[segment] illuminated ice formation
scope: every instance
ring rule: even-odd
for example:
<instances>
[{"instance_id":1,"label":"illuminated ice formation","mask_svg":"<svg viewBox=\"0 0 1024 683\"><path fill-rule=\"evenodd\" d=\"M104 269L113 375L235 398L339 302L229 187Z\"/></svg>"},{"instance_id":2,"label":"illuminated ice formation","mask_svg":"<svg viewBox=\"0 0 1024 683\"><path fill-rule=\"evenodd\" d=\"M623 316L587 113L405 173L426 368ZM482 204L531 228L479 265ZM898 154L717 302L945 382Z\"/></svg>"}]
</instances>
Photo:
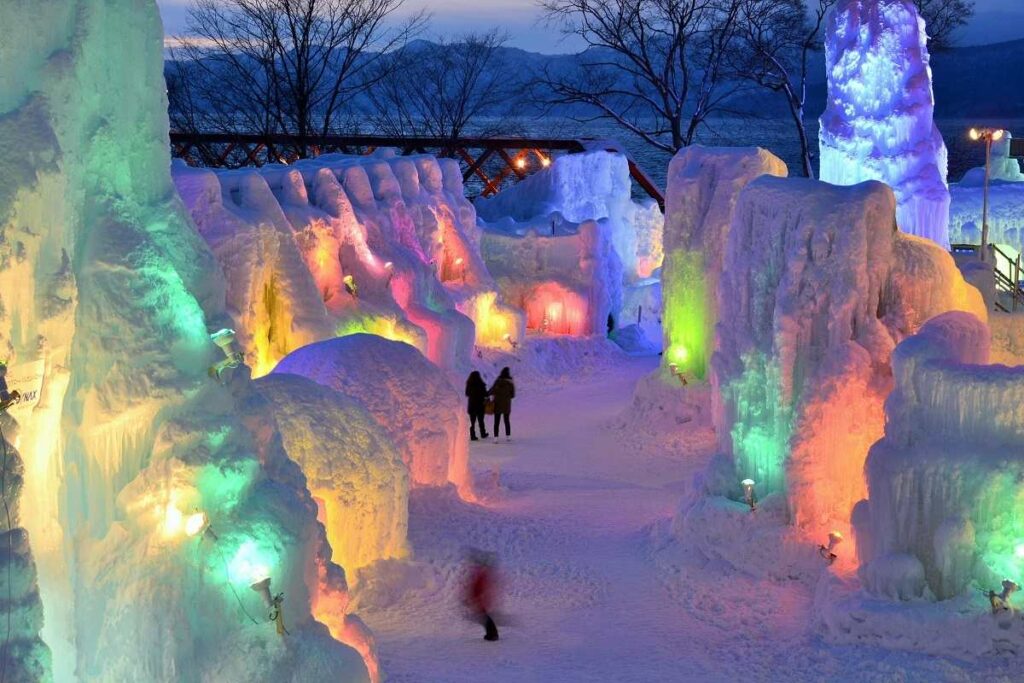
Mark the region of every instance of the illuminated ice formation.
<instances>
[{"instance_id":1,"label":"illuminated ice formation","mask_svg":"<svg viewBox=\"0 0 1024 683\"><path fill-rule=\"evenodd\" d=\"M948 248L948 215L950 199L946 183L947 153L941 135L933 122L934 104L924 22L919 17L912 0L839 0L827 19L825 46L828 89L827 107L820 120L820 180L847 186L870 180L880 180L893 188L897 198L897 223L902 231L930 239Z\"/></svg>"},{"instance_id":2,"label":"illuminated ice formation","mask_svg":"<svg viewBox=\"0 0 1024 683\"><path fill-rule=\"evenodd\" d=\"M984 589L998 586L1004 578L1024 584L1024 502L1019 483L1024 476L1024 458L1018 450L1024 435L1024 419L1019 408L1024 400L1024 368L989 365L989 328L970 314L951 313L935 318L894 350L892 365L896 386L886 405L885 437L872 447L866 466L869 498L858 505L854 516L862 580L870 592L904 598L919 597L926 591L941 600L959 595L974 581ZM905 574L887 570L896 563L915 569L916 582L906 582L910 589L899 587Z\"/></svg>"},{"instance_id":3,"label":"illuminated ice formation","mask_svg":"<svg viewBox=\"0 0 1024 683\"><path fill-rule=\"evenodd\" d=\"M528 329L561 334L584 335L606 333L609 314L617 325L635 323L639 314L641 326L653 333L656 329L660 300L655 274L662 262L662 213L654 201L639 203L632 201L628 159L622 154L598 151L556 157L550 167L538 172L492 198L478 199L476 204L483 230L482 255L504 299L526 311Z\"/></svg>"},{"instance_id":4,"label":"illuminated ice formation","mask_svg":"<svg viewBox=\"0 0 1024 683\"><path fill-rule=\"evenodd\" d=\"M680 151L671 162L668 172L664 237L665 260L661 274L663 297L664 363L692 377L704 379L709 364L717 319L717 298L725 248L739 194L748 183L764 174L785 177L787 173L785 163L764 149L732 149L691 146Z\"/></svg>"},{"instance_id":5,"label":"illuminated ice formation","mask_svg":"<svg viewBox=\"0 0 1024 683\"><path fill-rule=\"evenodd\" d=\"M744 188L733 214L718 292L719 322L712 364L716 393L715 422L721 452L731 457L733 472L725 476L728 494L739 497L738 482L747 477L757 482L758 497L785 493L792 521L802 528L824 533L848 520L851 507L866 493L862 471L868 448L883 434L883 402L890 389L889 355L896 344L935 314L951 310L967 310L986 316L979 292L965 283L949 254L933 243L894 230L895 201L892 191L876 181L851 187L838 187L815 181L764 176Z\"/></svg>"},{"instance_id":6,"label":"illuminated ice formation","mask_svg":"<svg viewBox=\"0 0 1024 683\"><path fill-rule=\"evenodd\" d=\"M463 193L461 174L455 161L426 156L400 157L383 152L373 157L328 155L286 166L219 172L191 169L178 162L174 170L175 183L200 230L218 258L228 280L228 302L244 348L254 359L256 375L266 374L287 353L313 341L363 332L413 344L441 366L453 369L468 361L473 345L502 346L506 335L518 341L523 333L521 315L498 302L496 289L480 258L475 212Z\"/></svg>"},{"instance_id":7,"label":"illuminated ice formation","mask_svg":"<svg viewBox=\"0 0 1024 683\"><path fill-rule=\"evenodd\" d=\"M1024 582L1024 502L1020 489L1024 463L1019 448L1024 432L1020 406L1024 396L1024 368L989 364L989 328L971 314L952 312L932 319L917 334L903 341L891 355L895 386L885 406L886 435L871 448L866 467L870 498L857 504L853 513L859 573L827 576L816 592L814 610L823 634L832 642L876 644L948 656L1003 656L1024 651L1024 621L1015 610L994 610L987 593L1002 593L1003 581ZM1009 606L1020 607L1015 595ZM903 601L896 610L891 601Z\"/></svg>"},{"instance_id":8,"label":"illuminated ice formation","mask_svg":"<svg viewBox=\"0 0 1024 683\"><path fill-rule=\"evenodd\" d=\"M294 351L279 363L273 374L293 374L305 377L357 400L365 406L399 449L415 486L440 486L454 484L463 498L472 499L472 479L468 463L468 422L462 393L453 388L443 372L409 345L366 334L358 334L316 343Z\"/></svg>"},{"instance_id":9,"label":"illuminated ice formation","mask_svg":"<svg viewBox=\"0 0 1024 683\"><path fill-rule=\"evenodd\" d=\"M256 381L257 389L275 408L275 417L287 455L301 467L319 509L320 520L325 526L335 561L350 572L382 559L403 558L408 554L407 539L409 472L390 438L359 402L303 377L274 373Z\"/></svg>"},{"instance_id":10,"label":"illuminated ice formation","mask_svg":"<svg viewBox=\"0 0 1024 683\"><path fill-rule=\"evenodd\" d=\"M38 367L38 402L17 414L17 449L24 460L23 516L36 562L45 623L41 634L52 652L53 678L59 681L147 681L368 680L367 666L358 652L332 638L327 626L364 652L373 668L370 638L357 619L347 616L345 574L330 559L330 550L300 469L283 454L268 408L254 395L243 367L219 384L206 371L225 356L208 335L226 325L224 290L215 261L175 195L171 180L160 18L153 0L12 0L0 4L0 152L0 224L4 237L0 250L0 348L12 367ZM8 675L38 658L31 617L18 611L13 621L26 640L10 643ZM252 583L266 577L283 597L282 624L291 635L280 637ZM27 571L16 579L30 591Z\"/></svg>"}]
</instances>

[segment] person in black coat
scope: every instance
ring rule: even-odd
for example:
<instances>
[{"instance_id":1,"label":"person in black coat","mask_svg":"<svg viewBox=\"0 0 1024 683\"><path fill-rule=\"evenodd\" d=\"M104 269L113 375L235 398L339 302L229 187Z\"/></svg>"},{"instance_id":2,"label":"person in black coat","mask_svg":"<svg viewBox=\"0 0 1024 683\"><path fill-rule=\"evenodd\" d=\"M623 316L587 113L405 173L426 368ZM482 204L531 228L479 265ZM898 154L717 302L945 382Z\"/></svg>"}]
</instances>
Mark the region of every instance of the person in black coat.
<instances>
[{"instance_id":1,"label":"person in black coat","mask_svg":"<svg viewBox=\"0 0 1024 683\"><path fill-rule=\"evenodd\" d=\"M494 401L494 432L495 442L498 442L500 421L504 417L506 440L510 442L510 414L512 401L515 397L515 388L509 367L504 367L489 392Z\"/></svg>"},{"instance_id":2,"label":"person in black coat","mask_svg":"<svg viewBox=\"0 0 1024 683\"><path fill-rule=\"evenodd\" d=\"M466 380L465 394L467 398L467 409L470 419L470 436L473 441L478 440L476 433L476 425L479 424L481 436L485 440L488 436L484 423L485 407L488 393L486 384L478 371L473 371Z\"/></svg>"}]
</instances>

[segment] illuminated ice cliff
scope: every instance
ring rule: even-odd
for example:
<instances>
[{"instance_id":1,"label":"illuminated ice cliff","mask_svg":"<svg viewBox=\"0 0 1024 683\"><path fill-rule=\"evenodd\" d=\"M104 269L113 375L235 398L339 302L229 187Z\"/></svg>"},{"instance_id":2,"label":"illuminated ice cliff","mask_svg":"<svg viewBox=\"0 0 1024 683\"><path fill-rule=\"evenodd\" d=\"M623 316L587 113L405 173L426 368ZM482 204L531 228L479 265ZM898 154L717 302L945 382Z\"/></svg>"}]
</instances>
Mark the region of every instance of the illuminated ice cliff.
<instances>
[{"instance_id":1,"label":"illuminated ice cliff","mask_svg":"<svg viewBox=\"0 0 1024 683\"><path fill-rule=\"evenodd\" d=\"M839 0L827 19L825 47L828 89L827 106L820 120L820 179L833 184L852 185L868 180L880 180L893 188L897 199L897 223L904 232L925 237L947 248L949 244L948 228L950 197L946 182L948 156L941 136L933 121L934 105L926 30L912 0Z\"/></svg>"},{"instance_id":2,"label":"illuminated ice cliff","mask_svg":"<svg viewBox=\"0 0 1024 683\"><path fill-rule=\"evenodd\" d=\"M750 182L764 174L785 177L788 170L783 162L766 150L751 148L710 148L692 146L679 151L670 164L668 176L664 236L665 261L662 270L663 313L664 349L663 362L676 366L677 370L699 379L705 379L713 345L715 326L718 320L718 288L722 273L724 253L736 203L741 191Z\"/></svg>"},{"instance_id":3,"label":"illuminated ice cliff","mask_svg":"<svg viewBox=\"0 0 1024 683\"><path fill-rule=\"evenodd\" d=\"M327 155L289 165L230 171L194 170L176 161L173 177L179 192L225 273L229 313L237 326L243 348L253 358L255 375L264 376L289 352L315 341L364 332L412 344L436 363L451 370L467 364L474 346L499 347L523 338L522 314L499 303L496 288L480 257L479 235L474 208L465 197L458 162L426 155L402 157L387 149L371 157Z\"/></svg>"},{"instance_id":4,"label":"illuminated ice cliff","mask_svg":"<svg viewBox=\"0 0 1024 683\"><path fill-rule=\"evenodd\" d=\"M4 431L24 460L21 518L35 554L45 623L41 634L52 651L55 680L128 681L366 680L374 664L371 639L357 619L346 615L347 590L343 570L335 564L302 472L285 454L270 405L253 391L244 365L218 382L207 375L208 366L225 357L208 336L229 321L224 308L225 287L213 256L195 230L171 183L160 19L153 0L8 0L0 4L0 189L0 348L14 375L36 380L37 402L13 413ZM268 620L269 607L250 585L269 578L272 594L282 593L283 638ZM26 666L42 658L29 632L18 632L8 655ZM355 645L366 657L334 639L330 633ZM19 587L32 583L25 564Z\"/></svg>"}]
</instances>

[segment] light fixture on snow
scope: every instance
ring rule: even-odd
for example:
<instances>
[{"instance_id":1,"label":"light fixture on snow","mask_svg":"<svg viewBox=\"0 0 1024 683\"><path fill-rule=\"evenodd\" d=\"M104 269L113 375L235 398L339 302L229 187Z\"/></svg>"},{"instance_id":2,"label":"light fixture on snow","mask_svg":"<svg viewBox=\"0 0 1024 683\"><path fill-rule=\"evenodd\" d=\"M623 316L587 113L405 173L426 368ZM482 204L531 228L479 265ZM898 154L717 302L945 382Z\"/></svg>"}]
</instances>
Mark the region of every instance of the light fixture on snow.
<instances>
[{"instance_id":1,"label":"light fixture on snow","mask_svg":"<svg viewBox=\"0 0 1024 683\"><path fill-rule=\"evenodd\" d=\"M242 353L235 349L234 344L236 337L235 331L231 329L226 328L210 335L210 339L221 349L225 356L225 358L212 366L208 370L209 377L216 378L219 382L224 371L239 367L245 361Z\"/></svg>"},{"instance_id":2,"label":"light fixture on snow","mask_svg":"<svg viewBox=\"0 0 1024 683\"><path fill-rule=\"evenodd\" d=\"M284 625L283 614L281 607L284 599L283 593L272 595L270 588L271 579L268 575L261 578L257 578L250 586L251 589L260 595L269 611L268 617L270 621L274 621L279 635L286 635L288 632Z\"/></svg>"},{"instance_id":3,"label":"light fixture on snow","mask_svg":"<svg viewBox=\"0 0 1024 683\"><path fill-rule=\"evenodd\" d=\"M741 483L743 490L744 501L749 507L751 511L756 510L755 481L749 478L743 480Z\"/></svg>"},{"instance_id":4,"label":"light fixture on snow","mask_svg":"<svg viewBox=\"0 0 1024 683\"><path fill-rule=\"evenodd\" d=\"M684 373L680 371L678 365L675 363L669 363L669 368L671 373L678 378L683 386L687 386L688 382L686 378Z\"/></svg>"},{"instance_id":5,"label":"light fixture on snow","mask_svg":"<svg viewBox=\"0 0 1024 683\"><path fill-rule=\"evenodd\" d=\"M358 299L358 288L352 275L344 275L343 280L346 292L354 299Z\"/></svg>"},{"instance_id":6,"label":"light fixture on snow","mask_svg":"<svg viewBox=\"0 0 1024 683\"><path fill-rule=\"evenodd\" d=\"M842 534L838 531L833 531L829 533L828 544L819 546L819 555L830 565L837 559L837 555L832 551L843 539Z\"/></svg>"},{"instance_id":7,"label":"light fixture on snow","mask_svg":"<svg viewBox=\"0 0 1024 683\"><path fill-rule=\"evenodd\" d=\"M386 286L389 288L392 280L394 276L394 265L391 261L387 261L384 265L384 267L387 273Z\"/></svg>"},{"instance_id":8,"label":"light fixture on snow","mask_svg":"<svg viewBox=\"0 0 1024 683\"><path fill-rule=\"evenodd\" d=\"M1011 595L1019 589L1019 585L1009 579L1005 579L1002 583L1002 590L999 594L991 590L987 592L993 614L1013 610L1009 603L1009 599Z\"/></svg>"},{"instance_id":9,"label":"light fixture on snow","mask_svg":"<svg viewBox=\"0 0 1024 683\"><path fill-rule=\"evenodd\" d=\"M508 343L512 351L515 352L518 346L518 342L514 339L512 337L509 333L503 334L503 340Z\"/></svg>"}]
</instances>

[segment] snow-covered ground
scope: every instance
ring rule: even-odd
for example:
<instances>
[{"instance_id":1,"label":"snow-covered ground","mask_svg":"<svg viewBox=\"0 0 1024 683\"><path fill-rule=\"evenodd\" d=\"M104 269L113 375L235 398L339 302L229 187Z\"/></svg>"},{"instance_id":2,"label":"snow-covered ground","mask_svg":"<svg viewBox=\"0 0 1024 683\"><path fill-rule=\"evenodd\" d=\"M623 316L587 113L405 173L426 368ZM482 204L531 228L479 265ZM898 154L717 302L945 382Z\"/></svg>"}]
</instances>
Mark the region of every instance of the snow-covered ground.
<instances>
[{"instance_id":1,"label":"snow-covered ground","mask_svg":"<svg viewBox=\"0 0 1024 683\"><path fill-rule=\"evenodd\" d=\"M953 660L878 648L828 645L811 629L813 586L805 581L778 582L737 573L726 567L702 562L659 540L692 476L706 465L714 442L701 421L695 419L664 440L635 419L619 419L629 405L636 382L656 367L656 357L627 360L571 384L538 386L520 381L513 413L513 443L474 443L471 457L482 505L471 505L439 489L412 491L410 503L410 537L414 562L386 562L358 576L355 606L376 635L385 679L394 683L465 681L767 681L790 680L925 681L1020 680L1011 659ZM463 550L467 545L497 551L506 585L504 611L509 615L498 644L483 642L481 629L462 618L459 604Z\"/></svg>"}]
</instances>

